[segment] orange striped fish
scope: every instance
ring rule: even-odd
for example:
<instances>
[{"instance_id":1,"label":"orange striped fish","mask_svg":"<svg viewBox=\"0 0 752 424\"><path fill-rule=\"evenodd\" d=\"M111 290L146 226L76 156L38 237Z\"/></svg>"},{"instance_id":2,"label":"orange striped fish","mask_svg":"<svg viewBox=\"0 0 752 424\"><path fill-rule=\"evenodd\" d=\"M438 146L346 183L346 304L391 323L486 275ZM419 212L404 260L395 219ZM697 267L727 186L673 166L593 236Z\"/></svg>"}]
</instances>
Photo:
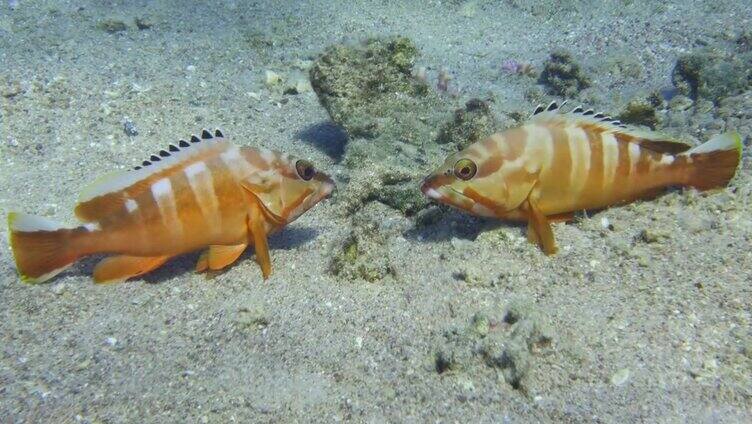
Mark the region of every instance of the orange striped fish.
<instances>
[{"instance_id":1,"label":"orange striped fish","mask_svg":"<svg viewBox=\"0 0 752 424\"><path fill-rule=\"evenodd\" d=\"M742 144L739 135L734 133L718 134L705 143L695 147L666 137L660 134L627 127L609 117L578 107L564 114L554 101L546 108L539 106L526 124L492 136L448 157L442 166L424 180L421 189L429 198L481 216L528 222L528 240L540 245L546 254L555 254L557 249L550 222L565 221L573 217L574 211L600 208L655 196L668 186L689 186L704 190L725 186L734 175L740 161Z\"/></svg>"},{"instance_id":2,"label":"orange striped fish","mask_svg":"<svg viewBox=\"0 0 752 424\"><path fill-rule=\"evenodd\" d=\"M264 149L241 148L230 143L218 129L213 134L204 129L202 134L170 146L133 169L105 176L84 190L74 213L84 224L75 228L67 228L43 218L17 213L9 214L10 242L20 276L24 282L41 282L51 278L84 256L102 253L117 254L101 260L92 274L97 283L122 281L152 271L174 256L207 247L196 265L197 272L222 269L235 261L249 245L253 245L264 279L272 273L266 235L282 228L331 193L334 187L332 180L304 160L296 160L285 154Z\"/></svg>"}]
</instances>

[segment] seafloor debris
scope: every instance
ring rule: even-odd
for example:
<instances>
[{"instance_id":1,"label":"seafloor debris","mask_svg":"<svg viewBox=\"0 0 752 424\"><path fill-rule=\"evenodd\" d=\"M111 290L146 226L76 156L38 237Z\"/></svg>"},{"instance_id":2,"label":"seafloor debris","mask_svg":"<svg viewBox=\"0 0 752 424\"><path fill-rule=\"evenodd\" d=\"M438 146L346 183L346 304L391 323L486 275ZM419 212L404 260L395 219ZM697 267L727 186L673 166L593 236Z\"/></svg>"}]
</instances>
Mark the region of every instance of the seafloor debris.
<instances>
[{"instance_id":1,"label":"seafloor debris","mask_svg":"<svg viewBox=\"0 0 752 424\"><path fill-rule=\"evenodd\" d=\"M97 24L97 28L108 33L112 34L122 32L127 30L128 28L126 24L123 21L115 19L106 19L101 21Z\"/></svg>"},{"instance_id":2,"label":"seafloor debris","mask_svg":"<svg viewBox=\"0 0 752 424\"><path fill-rule=\"evenodd\" d=\"M752 88L752 52L737 54L730 54L711 47L707 47L679 57L672 73L672 80L679 92L695 99L704 98L712 101L717 104L722 98L735 95Z\"/></svg>"},{"instance_id":3,"label":"seafloor debris","mask_svg":"<svg viewBox=\"0 0 752 424\"><path fill-rule=\"evenodd\" d=\"M479 311L475 313L467 326L451 328L444 331L440 347L434 351L432 366L436 372L460 371L474 365L476 357L487 365L501 370L507 383L515 389L528 391L528 375L535 362L535 357L544 351L552 348L553 335L546 320L535 307L525 301L512 301L505 310L498 307L490 311Z\"/></svg>"},{"instance_id":4,"label":"seafloor debris","mask_svg":"<svg viewBox=\"0 0 752 424\"><path fill-rule=\"evenodd\" d=\"M572 56L569 52L562 50L558 50L551 53L550 57L544 64L544 68L540 77L540 82L546 86L551 94L567 97L573 97L580 91L590 86L590 80L583 72L579 64L575 62Z\"/></svg>"},{"instance_id":5,"label":"seafloor debris","mask_svg":"<svg viewBox=\"0 0 752 424\"><path fill-rule=\"evenodd\" d=\"M503 72L508 74L530 76L528 77L533 77L537 76L535 68L530 62L524 61L519 61L515 59L506 59L502 61L500 68Z\"/></svg>"},{"instance_id":6,"label":"seafloor debris","mask_svg":"<svg viewBox=\"0 0 752 424\"><path fill-rule=\"evenodd\" d=\"M466 104L464 108L457 109L454 113L454 119L446 123L441 129L437 138L437 142L443 144L451 143L461 149L490 135L499 130L499 125L491 111L487 102L479 99L471 99Z\"/></svg>"},{"instance_id":7,"label":"seafloor debris","mask_svg":"<svg viewBox=\"0 0 752 424\"><path fill-rule=\"evenodd\" d=\"M343 244L335 250L329 269L330 273L345 280L350 281L364 280L370 282L377 282L396 274L390 258L388 243L389 233L382 228L386 207L377 203L371 203L365 210L353 216L352 221L351 232Z\"/></svg>"}]
</instances>

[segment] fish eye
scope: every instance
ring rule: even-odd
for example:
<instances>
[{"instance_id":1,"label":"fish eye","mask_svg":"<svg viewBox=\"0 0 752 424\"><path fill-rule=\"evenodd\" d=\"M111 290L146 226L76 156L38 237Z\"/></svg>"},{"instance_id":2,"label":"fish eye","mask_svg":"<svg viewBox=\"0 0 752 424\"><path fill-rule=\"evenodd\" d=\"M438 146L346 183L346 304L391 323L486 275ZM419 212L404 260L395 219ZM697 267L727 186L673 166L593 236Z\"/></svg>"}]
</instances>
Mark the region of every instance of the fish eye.
<instances>
[{"instance_id":1,"label":"fish eye","mask_svg":"<svg viewBox=\"0 0 752 424\"><path fill-rule=\"evenodd\" d=\"M295 165L296 170L300 178L306 181L311 180L314 176L316 172L314 167L312 163L306 160L298 160Z\"/></svg>"},{"instance_id":2,"label":"fish eye","mask_svg":"<svg viewBox=\"0 0 752 424\"><path fill-rule=\"evenodd\" d=\"M477 165L472 160L464 158L457 161L454 167L454 173L456 177L462 180L468 180L474 177L477 171Z\"/></svg>"}]
</instances>

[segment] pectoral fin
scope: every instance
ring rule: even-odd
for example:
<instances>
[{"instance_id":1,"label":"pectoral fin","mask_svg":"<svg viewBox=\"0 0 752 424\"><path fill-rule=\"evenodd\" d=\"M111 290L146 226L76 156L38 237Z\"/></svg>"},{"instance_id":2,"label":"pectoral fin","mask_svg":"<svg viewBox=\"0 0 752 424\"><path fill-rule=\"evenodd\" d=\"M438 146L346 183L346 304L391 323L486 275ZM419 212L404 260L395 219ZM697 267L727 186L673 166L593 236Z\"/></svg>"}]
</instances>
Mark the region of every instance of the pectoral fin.
<instances>
[{"instance_id":1,"label":"pectoral fin","mask_svg":"<svg viewBox=\"0 0 752 424\"><path fill-rule=\"evenodd\" d=\"M213 270L218 270L222 269L236 261L246 248L248 244L244 243L243 244L233 245L211 245L208 250L202 253L197 263L196 268L196 272L202 272L208 269Z\"/></svg>"},{"instance_id":2,"label":"pectoral fin","mask_svg":"<svg viewBox=\"0 0 752 424\"><path fill-rule=\"evenodd\" d=\"M546 216L541 212L536 203L536 202L529 198L526 201L527 205L528 219L528 238L531 242L536 243L540 246L546 255L554 255L558 250L550 223Z\"/></svg>"},{"instance_id":3,"label":"pectoral fin","mask_svg":"<svg viewBox=\"0 0 752 424\"><path fill-rule=\"evenodd\" d=\"M258 202L250 202L250 213L248 221L248 226L251 233L252 233L257 263L260 265L263 277L265 280L271 275L271 263L268 246L266 230L264 224L264 214Z\"/></svg>"},{"instance_id":4,"label":"pectoral fin","mask_svg":"<svg viewBox=\"0 0 752 424\"><path fill-rule=\"evenodd\" d=\"M149 272L157 268L166 262L171 257L167 256L147 257L142 257L121 255L117 256L108 257L100 261L96 266L93 272L93 277L96 283L117 283Z\"/></svg>"}]
</instances>

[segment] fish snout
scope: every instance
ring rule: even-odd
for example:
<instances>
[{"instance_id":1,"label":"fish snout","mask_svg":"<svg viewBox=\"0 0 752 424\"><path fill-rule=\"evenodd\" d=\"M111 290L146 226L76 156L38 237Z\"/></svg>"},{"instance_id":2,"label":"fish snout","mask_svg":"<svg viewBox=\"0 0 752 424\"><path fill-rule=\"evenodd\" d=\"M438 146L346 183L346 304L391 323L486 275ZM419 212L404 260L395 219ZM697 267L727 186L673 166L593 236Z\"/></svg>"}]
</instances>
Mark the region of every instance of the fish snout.
<instances>
[{"instance_id":1,"label":"fish snout","mask_svg":"<svg viewBox=\"0 0 752 424\"><path fill-rule=\"evenodd\" d=\"M428 197L434 200L440 200L444 197L438 190L439 182L435 175L431 175L423 179L420 188L421 192Z\"/></svg>"},{"instance_id":2,"label":"fish snout","mask_svg":"<svg viewBox=\"0 0 752 424\"><path fill-rule=\"evenodd\" d=\"M322 198L327 198L331 196L336 187L336 185L332 178L324 174L320 173L317 175L317 179L321 182L320 191Z\"/></svg>"}]
</instances>

